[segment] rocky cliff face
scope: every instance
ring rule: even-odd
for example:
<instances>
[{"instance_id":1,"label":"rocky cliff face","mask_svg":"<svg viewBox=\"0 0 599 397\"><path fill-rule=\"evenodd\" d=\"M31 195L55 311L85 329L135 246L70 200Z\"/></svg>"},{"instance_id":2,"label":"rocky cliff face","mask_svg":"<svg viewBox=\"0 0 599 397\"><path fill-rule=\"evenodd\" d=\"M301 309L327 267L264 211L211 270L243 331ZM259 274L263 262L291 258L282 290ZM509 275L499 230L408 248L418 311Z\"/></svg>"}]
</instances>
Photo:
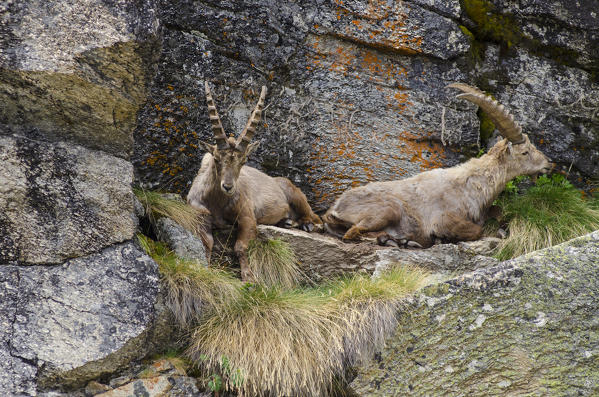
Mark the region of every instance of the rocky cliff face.
<instances>
[{"instance_id":1,"label":"rocky cliff face","mask_svg":"<svg viewBox=\"0 0 599 397\"><path fill-rule=\"evenodd\" d=\"M157 52L158 24L152 4L148 2L92 1L61 1L3 2L0 6L0 193L0 387L4 395L35 396L46 390L79 388L89 380L114 372L151 351L161 331L157 325L166 311L161 309L160 290L157 265L131 241L137 226L132 195L133 167L128 158L133 146L132 133L139 108L146 102L147 87L153 74L153 54Z\"/></svg>"},{"instance_id":2,"label":"rocky cliff face","mask_svg":"<svg viewBox=\"0 0 599 397\"><path fill-rule=\"evenodd\" d=\"M186 192L203 154L198 141L212 141L202 87L205 80L211 83L225 129L236 134L243 128L263 83L269 88L263 122L256 137L262 144L250 163L271 174L287 176L302 188L316 210L323 210L346 188L374 180L385 180L408 176L430 168L454 164L477 152L493 131L472 105L454 100L444 85L458 80L480 86L509 107L540 149L585 180L599 174L598 2L583 1L435 0L388 1L384 0L212 1L121 0L7 1L0 4L0 313L0 388L16 395L34 395L56 387L76 388L89 379L108 374L149 352L161 331L156 325L163 314L156 265L132 243L136 227L131 189L134 178L147 187Z\"/></svg>"},{"instance_id":3,"label":"rocky cliff face","mask_svg":"<svg viewBox=\"0 0 599 397\"><path fill-rule=\"evenodd\" d=\"M137 121L134 162L139 180L147 185L185 192L197 169L203 152L198 146L198 139L212 141L202 87L204 79L213 83L217 103L226 131L237 134L243 127L263 83L269 87L264 123L255 139L262 141L252 164L274 175L285 175L301 186L316 209L323 210L343 189L374 180L387 180L411 175L430 168L453 164L476 152L492 134L492 127L483 122L479 140L480 121L471 105L456 102L445 86L452 81L465 81L485 89L510 108L535 143L554 160L581 173L582 178L594 177L599 172L597 87L599 6L591 1L573 5L566 1L528 2L474 0L454 1L316 1L267 1L183 1L158 3L158 14L162 24L162 50L150 96Z\"/></svg>"}]
</instances>

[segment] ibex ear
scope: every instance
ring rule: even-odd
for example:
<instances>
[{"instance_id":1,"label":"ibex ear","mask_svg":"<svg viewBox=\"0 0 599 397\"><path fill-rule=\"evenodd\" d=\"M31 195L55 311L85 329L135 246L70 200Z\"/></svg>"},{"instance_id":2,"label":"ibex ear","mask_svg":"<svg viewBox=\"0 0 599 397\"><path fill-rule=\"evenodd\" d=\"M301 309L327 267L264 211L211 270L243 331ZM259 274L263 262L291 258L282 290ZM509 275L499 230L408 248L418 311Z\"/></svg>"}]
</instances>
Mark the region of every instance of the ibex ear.
<instances>
[{"instance_id":1,"label":"ibex ear","mask_svg":"<svg viewBox=\"0 0 599 397\"><path fill-rule=\"evenodd\" d=\"M248 145L247 150L246 148L245 154L246 158L250 156L255 150L259 145L260 144L259 140Z\"/></svg>"},{"instance_id":2,"label":"ibex ear","mask_svg":"<svg viewBox=\"0 0 599 397\"><path fill-rule=\"evenodd\" d=\"M508 141L506 149L506 153L509 154L511 154L513 149L513 146L511 141Z\"/></svg>"},{"instance_id":3,"label":"ibex ear","mask_svg":"<svg viewBox=\"0 0 599 397\"><path fill-rule=\"evenodd\" d=\"M200 146L209 153L214 154L214 153L216 149L216 145L212 145L202 141L199 141Z\"/></svg>"}]
</instances>

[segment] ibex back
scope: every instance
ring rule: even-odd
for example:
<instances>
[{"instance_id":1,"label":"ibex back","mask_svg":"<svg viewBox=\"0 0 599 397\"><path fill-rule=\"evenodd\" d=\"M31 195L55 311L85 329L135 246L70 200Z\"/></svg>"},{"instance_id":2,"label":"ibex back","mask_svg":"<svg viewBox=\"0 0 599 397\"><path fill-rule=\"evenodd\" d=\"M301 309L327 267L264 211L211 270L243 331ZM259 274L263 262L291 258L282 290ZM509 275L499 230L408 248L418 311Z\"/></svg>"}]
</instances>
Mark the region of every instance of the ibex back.
<instances>
[{"instance_id":1,"label":"ibex back","mask_svg":"<svg viewBox=\"0 0 599 397\"><path fill-rule=\"evenodd\" d=\"M446 241L474 240L480 238L486 213L496 198L504 189L507 182L519 175L532 175L549 172L552 166L547 157L536 148L504 107L477 89L464 84L456 83L449 86L464 91L457 96L477 104L492 120L504 138L491 148L487 154L451 168L431 170L403 180L384 182L376 182L344 192L323 217L327 231L349 240L357 239L363 233L374 231L380 243L404 244L426 247L430 246L438 239Z\"/></svg>"},{"instance_id":2,"label":"ibex back","mask_svg":"<svg viewBox=\"0 0 599 397\"><path fill-rule=\"evenodd\" d=\"M250 240L256 237L256 224L279 224L289 220L297 223L305 230L312 231L314 223L322 223L319 217L313 213L304 194L287 179L281 177L273 178L254 168L244 165L248 157L257 146L258 142L250 143L260 120L266 94L266 87L262 87L259 100L239 139L227 138L223 128L210 92L209 85L205 82L206 95L212 129L216 140L216 145L201 143L207 152L202 160L200 169L187 196L188 203L195 207L209 211L206 230L206 243L208 252L211 252L213 244L212 226L220 227L237 223L238 227L236 243L234 248L240 262L242 280L248 280L252 277L247 258L247 247Z\"/></svg>"}]
</instances>

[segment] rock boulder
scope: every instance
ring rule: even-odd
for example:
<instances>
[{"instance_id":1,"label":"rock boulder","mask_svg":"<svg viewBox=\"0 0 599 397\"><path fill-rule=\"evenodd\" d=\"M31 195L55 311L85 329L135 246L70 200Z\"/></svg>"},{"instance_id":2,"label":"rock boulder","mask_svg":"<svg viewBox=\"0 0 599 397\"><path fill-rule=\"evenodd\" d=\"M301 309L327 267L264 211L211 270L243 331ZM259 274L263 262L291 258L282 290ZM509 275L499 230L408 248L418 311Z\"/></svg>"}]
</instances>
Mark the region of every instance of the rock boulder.
<instances>
[{"instance_id":1,"label":"rock boulder","mask_svg":"<svg viewBox=\"0 0 599 397\"><path fill-rule=\"evenodd\" d=\"M357 378L350 385L359 396L411 395L416 396L443 395L596 395L599 391L599 309L596 303L599 289L599 231L554 247L539 251L426 288L402 311L397 329L373 360L359 369Z\"/></svg>"},{"instance_id":2,"label":"rock boulder","mask_svg":"<svg viewBox=\"0 0 599 397\"><path fill-rule=\"evenodd\" d=\"M123 243L86 257L70 260L59 266L0 266L2 327L0 327L0 374L0 389L12 395L35 395L38 388L75 388L83 386L90 380L113 372L142 357L150 351L164 330L153 327L164 314L159 297L159 279L157 265L133 243Z\"/></svg>"}]
</instances>

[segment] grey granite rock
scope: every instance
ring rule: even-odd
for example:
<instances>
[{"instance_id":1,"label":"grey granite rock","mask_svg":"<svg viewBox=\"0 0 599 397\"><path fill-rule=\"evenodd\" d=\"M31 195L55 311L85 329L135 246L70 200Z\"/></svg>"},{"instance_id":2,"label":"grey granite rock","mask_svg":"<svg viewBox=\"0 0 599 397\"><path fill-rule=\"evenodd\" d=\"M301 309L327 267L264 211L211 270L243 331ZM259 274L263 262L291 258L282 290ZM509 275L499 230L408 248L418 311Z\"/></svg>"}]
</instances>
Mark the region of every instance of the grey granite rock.
<instances>
[{"instance_id":1,"label":"grey granite rock","mask_svg":"<svg viewBox=\"0 0 599 397\"><path fill-rule=\"evenodd\" d=\"M498 46L488 46L485 55L485 63L482 68L485 88L492 92L498 100L507 106L537 146L542 151L554 161L574 170L578 170L587 175L596 175L599 170L599 105L599 88L591 73L580 69L566 66L553 60L536 57L522 49L516 49L504 55Z\"/></svg>"},{"instance_id":2,"label":"grey granite rock","mask_svg":"<svg viewBox=\"0 0 599 397\"><path fill-rule=\"evenodd\" d=\"M194 261L203 264L207 264L206 251L204 245L200 238L184 228L168 217L162 217L155 221L154 227L158 239L166 243L179 257Z\"/></svg>"},{"instance_id":3,"label":"grey granite rock","mask_svg":"<svg viewBox=\"0 0 599 397\"><path fill-rule=\"evenodd\" d=\"M309 233L296 229L284 229L273 226L258 225L258 233L260 238L269 239L280 239L289 243L298 258L302 271L315 281L325 278L353 272L366 272L377 276L388 267L398 263L414 265L441 276L495 265L498 261L493 258L482 255L487 247L483 244L482 248L472 243L463 245L447 244L439 244L427 249L420 249L388 248L379 246L371 241L365 241L361 243L346 243L337 238L317 233Z\"/></svg>"},{"instance_id":4,"label":"grey granite rock","mask_svg":"<svg viewBox=\"0 0 599 397\"><path fill-rule=\"evenodd\" d=\"M153 63L159 28L154 0L121 1L117 0L78 0L56 1L34 0L25 2L11 1L0 3L0 90L0 122L29 137L72 142L95 149L100 149L124 158L131 151L133 142L131 134L135 124L137 110L146 99L146 85L153 73Z\"/></svg>"},{"instance_id":5,"label":"grey granite rock","mask_svg":"<svg viewBox=\"0 0 599 397\"><path fill-rule=\"evenodd\" d=\"M134 360L142 357L155 347L150 337L156 336L151 328L160 316L158 311L159 283L157 265L132 242L109 247L100 253L68 261L60 266L0 266L0 309L1 315L0 342L0 389L12 395L36 395L36 390L84 387L87 381L113 372Z\"/></svg>"},{"instance_id":6,"label":"grey granite rock","mask_svg":"<svg viewBox=\"0 0 599 397\"><path fill-rule=\"evenodd\" d=\"M63 143L51 144L19 136L0 136L0 236L0 264L16 262L30 264L60 263L69 258L86 255L100 250L109 245L132 238L137 226L137 220L133 213L133 194L130 187L133 177L132 167L129 162L105 153Z\"/></svg>"},{"instance_id":7,"label":"grey granite rock","mask_svg":"<svg viewBox=\"0 0 599 397\"><path fill-rule=\"evenodd\" d=\"M539 251L426 288L400 314L399 324L394 334L373 361L358 370L358 375L351 385L359 396L420 395L577 395L590 396L599 393L599 361L596 357L599 351L599 308L596 303L599 289L599 231L551 248Z\"/></svg>"}]
</instances>

